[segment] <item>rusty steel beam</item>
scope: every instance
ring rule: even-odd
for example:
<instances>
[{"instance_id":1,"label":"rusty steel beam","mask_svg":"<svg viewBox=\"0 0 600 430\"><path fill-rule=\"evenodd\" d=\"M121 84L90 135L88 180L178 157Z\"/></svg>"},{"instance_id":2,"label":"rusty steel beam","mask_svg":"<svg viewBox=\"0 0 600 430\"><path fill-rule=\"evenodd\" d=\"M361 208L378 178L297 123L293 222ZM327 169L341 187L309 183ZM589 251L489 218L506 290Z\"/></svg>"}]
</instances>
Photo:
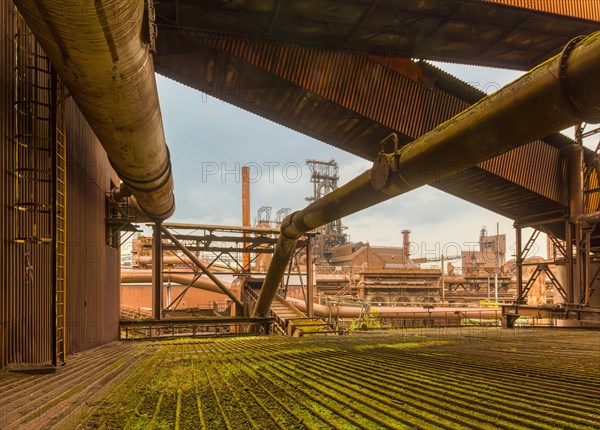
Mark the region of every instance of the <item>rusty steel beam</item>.
<instances>
[{"instance_id":1,"label":"rusty steel beam","mask_svg":"<svg viewBox=\"0 0 600 430\"><path fill-rule=\"evenodd\" d=\"M569 43L563 52L535 68L520 78L409 144L391 154L380 154L374 166L348 183L302 210L295 212L284 220L277 246L254 311L257 316L266 315L295 248L296 241L306 232L431 182L442 179L538 138L552 134L582 121L598 123L600 116L600 45L600 31L587 37L576 39Z\"/></svg>"},{"instance_id":2,"label":"rusty steel beam","mask_svg":"<svg viewBox=\"0 0 600 430\"><path fill-rule=\"evenodd\" d=\"M152 269L152 317L156 320L160 320L163 306L163 275L162 271L163 267L163 253L161 229L161 224L157 222L154 226L153 234Z\"/></svg>"},{"instance_id":3,"label":"rusty steel beam","mask_svg":"<svg viewBox=\"0 0 600 430\"><path fill-rule=\"evenodd\" d=\"M166 228L182 230L202 230L214 232L214 231L223 232L235 232L259 234L263 235L274 234L278 234L279 230L275 228L253 227L231 226L200 224L174 223L165 223L161 224Z\"/></svg>"}]
</instances>

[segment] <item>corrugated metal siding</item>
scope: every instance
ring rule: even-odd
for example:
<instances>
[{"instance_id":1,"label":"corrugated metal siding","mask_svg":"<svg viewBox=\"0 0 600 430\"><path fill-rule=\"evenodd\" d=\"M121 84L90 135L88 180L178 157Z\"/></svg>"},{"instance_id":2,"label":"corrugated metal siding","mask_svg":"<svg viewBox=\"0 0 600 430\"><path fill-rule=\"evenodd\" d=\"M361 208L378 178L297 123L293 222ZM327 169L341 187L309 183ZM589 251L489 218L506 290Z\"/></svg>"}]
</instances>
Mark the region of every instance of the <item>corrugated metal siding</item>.
<instances>
[{"instance_id":1,"label":"corrugated metal siding","mask_svg":"<svg viewBox=\"0 0 600 430\"><path fill-rule=\"evenodd\" d=\"M5 0L0 0L0 130L1 142L0 159L2 171L1 190L0 198L3 204L0 210L0 338L0 368L7 362L8 356L12 354L10 346L12 342L12 325L10 321L14 317L12 309L16 304L12 297L15 286L13 282L9 282L14 276L14 244L9 241L14 228L12 210L9 206L9 202L13 201L14 183L11 166L13 162L12 141L14 120L12 103L13 97L13 69L14 69L12 44L13 24L13 10L12 3Z\"/></svg>"},{"instance_id":2,"label":"corrugated metal siding","mask_svg":"<svg viewBox=\"0 0 600 430\"><path fill-rule=\"evenodd\" d=\"M68 184L67 188L68 202L67 255L67 353L74 353L118 339L120 268L119 252L105 245L105 192L109 191L110 181L115 179L105 152L73 101L69 99L66 106L67 118L67 148Z\"/></svg>"},{"instance_id":3,"label":"corrugated metal siding","mask_svg":"<svg viewBox=\"0 0 600 430\"><path fill-rule=\"evenodd\" d=\"M109 190L111 169L103 150L72 101L68 101L67 112L68 146L67 223L68 257L67 280L67 353L74 353L118 338L119 300L119 252L104 246L104 193ZM51 363L51 312L52 262L50 245L32 245L16 244L15 175L15 124L14 105L15 69L13 43L15 31L14 22L14 7L11 1L0 0L0 133L1 139L0 160L2 169L0 223L0 368L8 364L29 363ZM31 270L27 270L26 253L28 253ZM48 196L42 195L43 199L48 200Z\"/></svg>"},{"instance_id":4,"label":"corrugated metal siding","mask_svg":"<svg viewBox=\"0 0 600 430\"><path fill-rule=\"evenodd\" d=\"M480 164L479 167L548 198L566 205L568 204L566 171L565 160L560 154L560 150L541 141L537 140L526 145L515 149L501 156L486 161Z\"/></svg>"},{"instance_id":5,"label":"corrugated metal siding","mask_svg":"<svg viewBox=\"0 0 600 430\"><path fill-rule=\"evenodd\" d=\"M545 12L596 21L600 21L600 0L484 0L488 2L501 4L520 8Z\"/></svg>"},{"instance_id":6,"label":"corrugated metal siding","mask_svg":"<svg viewBox=\"0 0 600 430\"><path fill-rule=\"evenodd\" d=\"M284 79L315 94L325 98L358 114L400 131L407 136L418 136L468 107L468 103L457 99L436 88L427 88L362 55L330 50L305 48L293 45L267 44L239 38L211 37L207 34L195 33L203 41L262 69L278 75ZM426 115L434 107L436 107L435 115Z\"/></svg>"},{"instance_id":7,"label":"corrugated metal siding","mask_svg":"<svg viewBox=\"0 0 600 430\"><path fill-rule=\"evenodd\" d=\"M0 69L2 84L0 119L2 139L2 228L2 236L0 240L2 272L2 344L3 356L0 366L10 363L49 363L51 359L51 289L52 283L51 248L49 244L33 244L14 243L17 232L17 216L23 227L21 231L29 237L34 233L26 225L32 221L31 213L22 211L19 215L15 207L18 198L16 192L15 113L14 109L15 85L14 36L16 32L14 7L10 1L2 0L1 11ZM26 96L44 102L48 102L47 93L43 90L25 87ZM41 216L38 220L39 236L47 236L51 220L49 216ZM45 203L51 201L49 187L40 185L38 200ZM23 180L21 197L33 194L33 185ZM20 121L21 130L29 130L34 124L30 120ZM24 46L32 53L37 47L23 39ZM41 164L45 157L40 151L36 151L34 156ZM48 130L37 131L47 137Z\"/></svg>"}]
</instances>

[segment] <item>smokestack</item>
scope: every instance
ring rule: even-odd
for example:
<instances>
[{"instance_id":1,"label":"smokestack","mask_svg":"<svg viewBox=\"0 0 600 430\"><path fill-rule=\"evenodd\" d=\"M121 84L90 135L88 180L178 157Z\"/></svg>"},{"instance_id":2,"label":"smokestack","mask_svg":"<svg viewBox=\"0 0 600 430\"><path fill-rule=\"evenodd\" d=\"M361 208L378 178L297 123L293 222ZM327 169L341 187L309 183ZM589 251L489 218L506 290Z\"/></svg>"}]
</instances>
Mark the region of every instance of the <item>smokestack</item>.
<instances>
[{"instance_id":1,"label":"smokestack","mask_svg":"<svg viewBox=\"0 0 600 430\"><path fill-rule=\"evenodd\" d=\"M410 239L409 234L410 236L410 231L408 230L402 230L403 240L403 251L404 261L408 263L410 256Z\"/></svg>"},{"instance_id":2,"label":"smokestack","mask_svg":"<svg viewBox=\"0 0 600 430\"><path fill-rule=\"evenodd\" d=\"M242 227L250 227L250 171L249 167L245 166L241 168L242 178ZM243 267L246 271L250 269L250 253L243 253ZM245 248L248 244L244 243Z\"/></svg>"}]
</instances>

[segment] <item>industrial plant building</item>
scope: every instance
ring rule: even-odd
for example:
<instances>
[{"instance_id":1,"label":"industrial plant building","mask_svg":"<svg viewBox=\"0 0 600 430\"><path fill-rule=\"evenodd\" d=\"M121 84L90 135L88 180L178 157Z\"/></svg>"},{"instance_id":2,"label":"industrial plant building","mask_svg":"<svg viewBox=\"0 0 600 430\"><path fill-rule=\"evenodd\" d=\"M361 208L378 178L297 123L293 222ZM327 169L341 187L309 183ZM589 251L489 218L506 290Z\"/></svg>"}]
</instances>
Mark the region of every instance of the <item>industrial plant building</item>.
<instances>
[{"instance_id":1,"label":"industrial plant building","mask_svg":"<svg viewBox=\"0 0 600 430\"><path fill-rule=\"evenodd\" d=\"M597 428L600 417L596 395L600 387L597 340L600 323L600 145L596 146L600 116L600 0L313 1L61 0L0 0L0 163L2 169L0 223L0 428L203 428L441 428ZM243 170L241 225L211 225L201 219L178 223L174 190L187 185L175 182L156 86L156 74L369 161L372 167L340 186L337 162L308 159L313 191L304 208L260 209L255 223L251 223L248 170ZM387 247L349 240L343 218L428 185L514 221L515 250L507 252L507 232L481 230L477 249L428 260L412 253L409 226L397 226L398 245ZM502 88L485 92L441 70L435 62L518 70L524 75ZM534 243L546 235L550 245L548 258L533 258ZM122 244L137 239L136 257L123 266ZM138 237L142 224L152 233ZM451 268L460 259L463 273ZM195 158L211 150L200 146ZM573 128L574 139L560 133ZM441 268L419 267L429 261ZM543 324L538 331L522 327Z\"/></svg>"}]
</instances>

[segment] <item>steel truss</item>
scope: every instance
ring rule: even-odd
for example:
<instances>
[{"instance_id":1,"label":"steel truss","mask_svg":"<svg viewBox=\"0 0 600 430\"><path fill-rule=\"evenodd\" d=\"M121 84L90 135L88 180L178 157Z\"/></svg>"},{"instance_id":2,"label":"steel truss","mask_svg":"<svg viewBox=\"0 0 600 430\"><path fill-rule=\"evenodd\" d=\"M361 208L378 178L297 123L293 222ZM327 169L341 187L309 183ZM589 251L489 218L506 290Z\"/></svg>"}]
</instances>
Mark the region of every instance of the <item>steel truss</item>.
<instances>
[{"instance_id":1,"label":"steel truss","mask_svg":"<svg viewBox=\"0 0 600 430\"><path fill-rule=\"evenodd\" d=\"M181 303L185 295L197 280L204 276L208 277L235 305L235 316L248 315L248 304L241 301L216 275L235 275L249 277L260 272L253 270L259 255L272 254L279 235L279 230L271 228L205 225L170 223L147 224L154 229L154 240L152 245L146 243L146 247L152 246L153 294L153 319L162 319L162 310L175 310ZM298 276L301 280L301 286L308 303L312 304L312 264L308 264L310 257L310 240L313 235L309 233L304 239L299 241L296 247L295 256L288 268L286 283L282 283L282 288L285 292L289 286L289 279L293 276ZM176 274L192 274L193 276L180 294L163 308L162 299L163 275ZM165 256L175 256L180 263L169 268L163 261ZM307 270L302 272L300 266L300 258L306 256ZM243 255L250 255L250 263L247 267L243 263ZM306 276L307 282L305 286L302 276ZM244 299L252 298L245 293Z\"/></svg>"}]
</instances>

